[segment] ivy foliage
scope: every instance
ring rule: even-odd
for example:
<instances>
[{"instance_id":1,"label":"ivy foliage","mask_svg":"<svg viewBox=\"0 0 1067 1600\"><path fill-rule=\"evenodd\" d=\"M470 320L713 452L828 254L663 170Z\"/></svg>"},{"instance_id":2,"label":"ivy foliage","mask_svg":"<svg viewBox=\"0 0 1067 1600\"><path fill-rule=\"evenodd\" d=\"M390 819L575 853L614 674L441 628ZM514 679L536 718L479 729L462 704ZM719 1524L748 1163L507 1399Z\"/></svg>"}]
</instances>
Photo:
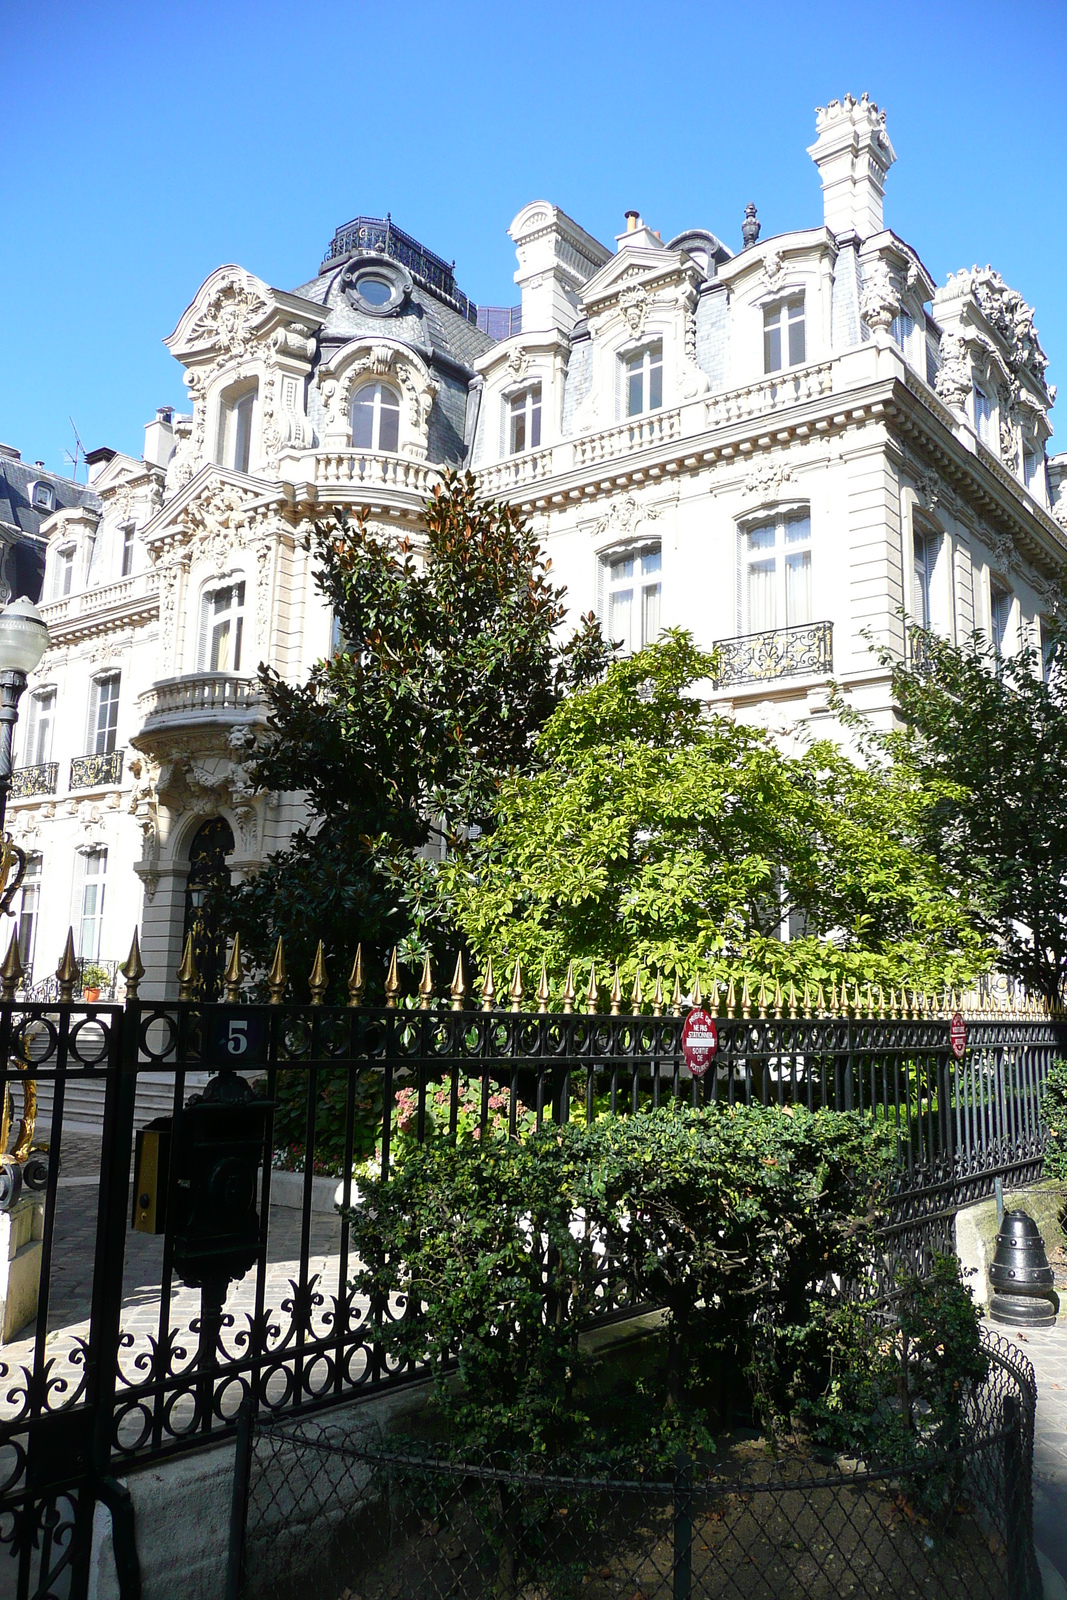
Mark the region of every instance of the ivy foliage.
<instances>
[{"instance_id":1,"label":"ivy foliage","mask_svg":"<svg viewBox=\"0 0 1067 1600\"><path fill-rule=\"evenodd\" d=\"M571 694L554 710L537 739L535 769L505 779L492 806L491 826L445 867L444 880L464 937L481 958L537 969L543 957L558 981L572 958L611 971L617 961L627 985L638 971L684 981L768 976L798 983L854 982L937 989L966 983L989 962L988 944L975 930L970 902L955 875L924 846L931 829L926 812L937 800L908 767L877 762L861 770L830 742L818 742L799 755L786 755L766 732L709 713L698 696L714 672L714 658L700 652L685 632L673 631L639 654L612 663L603 680ZM779 936L786 920L795 935L786 943Z\"/></svg>"},{"instance_id":2,"label":"ivy foliage","mask_svg":"<svg viewBox=\"0 0 1067 1600\"><path fill-rule=\"evenodd\" d=\"M891 667L893 695L905 728L901 734L870 738L870 745L911 773L930 799L922 809L925 843L967 896L977 927L996 944L998 966L1033 992L1057 1000L1067 978L1067 809L1061 801L1067 787L1067 644L1061 634L1050 639L1045 657L1031 645L1011 657L994 651L979 631L961 647L915 628L908 663L881 652L883 664Z\"/></svg>"},{"instance_id":3,"label":"ivy foliage","mask_svg":"<svg viewBox=\"0 0 1067 1600\"><path fill-rule=\"evenodd\" d=\"M259 674L268 704L269 733L255 764L256 781L267 790L304 793L311 820L254 878L216 898L216 910L260 968L268 967L274 940L284 935L291 973L307 973L321 937L338 997L357 942L363 942L369 999L380 991L388 948L397 943L413 960L442 939L444 922L432 856L471 830L490 826L496 790L509 773L529 766L537 733L566 690L601 673L608 653L591 613L563 645L557 639L566 608L535 537L514 507L477 498L472 476L452 474L434 491L425 509L425 536L417 545L383 536L364 519L316 524L310 539L318 591L333 614L338 646L302 683L291 683L264 665Z\"/></svg>"},{"instance_id":4,"label":"ivy foliage","mask_svg":"<svg viewBox=\"0 0 1067 1600\"><path fill-rule=\"evenodd\" d=\"M1067 1180L1067 1061L1056 1059L1050 1066L1041 1105L1041 1116L1046 1132L1043 1174L1048 1179Z\"/></svg>"},{"instance_id":5,"label":"ivy foliage","mask_svg":"<svg viewBox=\"0 0 1067 1600\"><path fill-rule=\"evenodd\" d=\"M856 1115L757 1108L695 1110L675 1106L584 1124L547 1125L521 1142L500 1135L476 1145L433 1138L410 1152L388 1181L361 1179L362 1201L350 1213L352 1243L361 1263L353 1287L381 1309L398 1291L417 1314L380 1320L380 1337L393 1358L429 1364L453 1439L464 1448L535 1449L549 1455L605 1446L588 1402L579 1335L597 1308L604 1261L609 1256L634 1299L667 1307L668 1337L660 1387L653 1386L654 1432L677 1442L679 1421L702 1427L712 1366L728 1351L750 1371L766 1418L792 1409L801 1395L820 1393L829 1373L822 1329L841 1282L859 1273L872 1248L870 1231L891 1159L887 1136ZM458 1351L462 1385L448 1384L446 1363Z\"/></svg>"}]
</instances>

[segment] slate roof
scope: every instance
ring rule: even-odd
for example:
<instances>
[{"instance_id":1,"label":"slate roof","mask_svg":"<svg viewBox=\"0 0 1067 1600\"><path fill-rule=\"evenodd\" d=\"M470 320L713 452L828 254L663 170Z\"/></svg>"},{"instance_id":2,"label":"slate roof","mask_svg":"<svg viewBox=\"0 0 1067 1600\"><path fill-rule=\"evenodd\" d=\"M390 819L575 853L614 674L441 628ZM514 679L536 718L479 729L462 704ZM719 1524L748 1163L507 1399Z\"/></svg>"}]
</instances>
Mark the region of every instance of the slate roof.
<instances>
[{"instance_id":1,"label":"slate roof","mask_svg":"<svg viewBox=\"0 0 1067 1600\"><path fill-rule=\"evenodd\" d=\"M84 505L95 511L101 511L100 497L89 488L31 463L0 455L0 529L8 533L16 532L31 539L39 538L41 524L53 513L34 510L30 500L31 486L38 481L46 481L55 489L55 509Z\"/></svg>"}]
</instances>

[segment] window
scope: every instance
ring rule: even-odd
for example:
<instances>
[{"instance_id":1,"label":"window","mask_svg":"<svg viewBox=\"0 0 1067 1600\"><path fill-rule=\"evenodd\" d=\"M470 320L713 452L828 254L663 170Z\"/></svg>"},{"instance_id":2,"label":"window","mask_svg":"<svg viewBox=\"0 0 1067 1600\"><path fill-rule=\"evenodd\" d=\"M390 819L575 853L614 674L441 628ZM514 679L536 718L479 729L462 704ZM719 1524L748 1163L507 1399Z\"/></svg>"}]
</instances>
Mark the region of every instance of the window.
<instances>
[{"instance_id":1,"label":"window","mask_svg":"<svg viewBox=\"0 0 1067 1600\"><path fill-rule=\"evenodd\" d=\"M540 447L541 435L541 384L537 383L511 398L509 408L509 454L515 454Z\"/></svg>"},{"instance_id":2,"label":"window","mask_svg":"<svg viewBox=\"0 0 1067 1600\"><path fill-rule=\"evenodd\" d=\"M32 485L31 496L31 505L34 510L43 513L51 513L55 508L55 491L52 485L42 482L37 482Z\"/></svg>"},{"instance_id":3,"label":"window","mask_svg":"<svg viewBox=\"0 0 1067 1600\"><path fill-rule=\"evenodd\" d=\"M992 581L990 587L990 628L992 645L998 654L1004 653L1012 616L1013 596L1011 591Z\"/></svg>"},{"instance_id":4,"label":"window","mask_svg":"<svg viewBox=\"0 0 1067 1600\"><path fill-rule=\"evenodd\" d=\"M398 451L400 406L399 394L391 386L380 383L363 385L354 396L351 409L352 447L387 452Z\"/></svg>"},{"instance_id":5,"label":"window","mask_svg":"<svg viewBox=\"0 0 1067 1600\"><path fill-rule=\"evenodd\" d=\"M658 341L642 351L633 354L625 358L626 416L635 416L662 406L662 342Z\"/></svg>"},{"instance_id":6,"label":"window","mask_svg":"<svg viewBox=\"0 0 1067 1600\"><path fill-rule=\"evenodd\" d=\"M995 402L983 391L975 386L974 398L975 427L979 436L990 448L994 448L997 442L995 437L996 409Z\"/></svg>"},{"instance_id":7,"label":"window","mask_svg":"<svg viewBox=\"0 0 1067 1600\"><path fill-rule=\"evenodd\" d=\"M747 570L747 630L754 633L809 623L812 619L810 516L805 512L794 512L750 527L745 535Z\"/></svg>"},{"instance_id":8,"label":"window","mask_svg":"<svg viewBox=\"0 0 1067 1600\"><path fill-rule=\"evenodd\" d=\"M30 696L26 722L24 753L24 766L41 766L51 759L52 733L56 702L56 693L54 689L35 693Z\"/></svg>"},{"instance_id":9,"label":"window","mask_svg":"<svg viewBox=\"0 0 1067 1600\"><path fill-rule=\"evenodd\" d=\"M660 631L661 567L661 549L657 546L641 552L610 557L607 562L608 637L613 643L618 642L623 653L632 653L655 641Z\"/></svg>"},{"instance_id":10,"label":"window","mask_svg":"<svg viewBox=\"0 0 1067 1600\"><path fill-rule=\"evenodd\" d=\"M41 854L32 854L27 857L26 867L21 890L18 922L17 945L20 961L25 974L32 975L36 933L40 909L42 858Z\"/></svg>"},{"instance_id":11,"label":"window","mask_svg":"<svg viewBox=\"0 0 1067 1600\"><path fill-rule=\"evenodd\" d=\"M245 582L239 581L207 593L203 600L198 666L200 670L228 672L239 672L241 663Z\"/></svg>"},{"instance_id":12,"label":"window","mask_svg":"<svg viewBox=\"0 0 1067 1600\"><path fill-rule=\"evenodd\" d=\"M1044 498L1041 488L1041 478L1043 466L1043 453L1031 447L1025 447L1023 453L1023 463L1024 483L1029 492L1039 499Z\"/></svg>"},{"instance_id":13,"label":"window","mask_svg":"<svg viewBox=\"0 0 1067 1600\"><path fill-rule=\"evenodd\" d=\"M135 526L132 522L124 526L121 531L122 536L121 559L121 576L125 577L131 574L133 565Z\"/></svg>"},{"instance_id":14,"label":"window","mask_svg":"<svg viewBox=\"0 0 1067 1600\"><path fill-rule=\"evenodd\" d=\"M914 320L908 312L902 310L892 321L890 328L891 336L903 353L907 353L909 343L914 327Z\"/></svg>"},{"instance_id":15,"label":"window","mask_svg":"<svg viewBox=\"0 0 1067 1600\"><path fill-rule=\"evenodd\" d=\"M804 300L802 296L764 309L764 343L765 371L769 373L781 370L786 366L801 364L805 361L805 335Z\"/></svg>"},{"instance_id":16,"label":"window","mask_svg":"<svg viewBox=\"0 0 1067 1600\"><path fill-rule=\"evenodd\" d=\"M77 955L81 960L98 961L100 956L101 929L103 916L107 859L107 848L95 848L79 855L80 864L76 889L75 919L77 928Z\"/></svg>"},{"instance_id":17,"label":"window","mask_svg":"<svg viewBox=\"0 0 1067 1600\"><path fill-rule=\"evenodd\" d=\"M112 753L116 747L120 678L120 674L111 674L93 680L90 710L90 749L88 753L99 755Z\"/></svg>"},{"instance_id":18,"label":"window","mask_svg":"<svg viewBox=\"0 0 1067 1600\"><path fill-rule=\"evenodd\" d=\"M1048 615L1041 615L1039 619L1040 643L1042 662L1042 671L1045 681L1049 680L1051 676L1056 654L1056 648L1059 632L1056 623Z\"/></svg>"},{"instance_id":19,"label":"window","mask_svg":"<svg viewBox=\"0 0 1067 1600\"><path fill-rule=\"evenodd\" d=\"M915 531L913 535L913 612L915 621L922 628L928 630L932 627L932 603L933 585L940 548L940 535Z\"/></svg>"},{"instance_id":20,"label":"window","mask_svg":"<svg viewBox=\"0 0 1067 1600\"><path fill-rule=\"evenodd\" d=\"M220 414L218 460L220 464L241 472L247 472L249 467L257 389L253 387L228 401L223 402Z\"/></svg>"},{"instance_id":21,"label":"window","mask_svg":"<svg viewBox=\"0 0 1067 1600\"><path fill-rule=\"evenodd\" d=\"M394 291L393 285L382 278L369 274L361 277L358 281L358 292L362 299L375 306L384 305L392 296Z\"/></svg>"},{"instance_id":22,"label":"window","mask_svg":"<svg viewBox=\"0 0 1067 1600\"><path fill-rule=\"evenodd\" d=\"M52 594L53 599L69 596L72 587L75 551L73 546L57 551L53 573Z\"/></svg>"}]
</instances>

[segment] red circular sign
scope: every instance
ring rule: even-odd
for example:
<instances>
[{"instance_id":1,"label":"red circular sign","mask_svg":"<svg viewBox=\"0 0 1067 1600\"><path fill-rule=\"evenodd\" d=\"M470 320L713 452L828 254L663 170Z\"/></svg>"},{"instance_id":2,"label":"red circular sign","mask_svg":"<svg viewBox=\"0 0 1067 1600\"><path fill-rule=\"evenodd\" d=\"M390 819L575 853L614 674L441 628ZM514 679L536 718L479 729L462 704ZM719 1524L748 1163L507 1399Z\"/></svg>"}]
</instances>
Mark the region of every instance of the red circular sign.
<instances>
[{"instance_id":1,"label":"red circular sign","mask_svg":"<svg viewBox=\"0 0 1067 1600\"><path fill-rule=\"evenodd\" d=\"M952 1017L950 1025L950 1041L953 1054L956 1059L962 1059L966 1049L966 1028L964 1019L961 1013L957 1011Z\"/></svg>"},{"instance_id":2,"label":"red circular sign","mask_svg":"<svg viewBox=\"0 0 1067 1600\"><path fill-rule=\"evenodd\" d=\"M681 1042L683 1054L688 1068L693 1077L700 1078L704 1076L718 1048L718 1037L716 1023L703 1008L690 1011L683 1026Z\"/></svg>"}]
</instances>

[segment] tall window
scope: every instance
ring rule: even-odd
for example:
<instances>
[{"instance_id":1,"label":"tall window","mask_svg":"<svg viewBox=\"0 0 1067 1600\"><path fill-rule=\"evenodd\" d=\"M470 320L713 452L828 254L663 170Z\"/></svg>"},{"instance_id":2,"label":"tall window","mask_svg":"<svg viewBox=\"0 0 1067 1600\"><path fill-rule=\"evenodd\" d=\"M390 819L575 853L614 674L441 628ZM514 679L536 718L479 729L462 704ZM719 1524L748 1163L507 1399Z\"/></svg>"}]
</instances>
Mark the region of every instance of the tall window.
<instances>
[{"instance_id":1,"label":"tall window","mask_svg":"<svg viewBox=\"0 0 1067 1600\"><path fill-rule=\"evenodd\" d=\"M24 754L24 766L38 766L47 763L51 757L52 734L56 703L56 690L40 691L30 696L26 722Z\"/></svg>"},{"instance_id":2,"label":"tall window","mask_svg":"<svg viewBox=\"0 0 1067 1600\"><path fill-rule=\"evenodd\" d=\"M1043 453L1031 447L1025 447L1023 453L1023 469L1025 486L1036 498L1044 499L1040 482L1043 464Z\"/></svg>"},{"instance_id":3,"label":"tall window","mask_svg":"<svg viewBox=\"0 0 1067 1600\"><path fill-rule=\"evenodd\" d=\"M767 308L764 312L764 343L765 371L769 373L781 370L785 367L801 364L805 361L805 331L804 298L800 296Z\"/></svg>"},{"instance_id":4,"label":"tall window","mask_svg":"<svg viewBox=\"0 0 1067 1600\"><path fill-rule=\"evenodd\" d=\"M250 456L257 392L257 387L253 387L223 403L220 414L218 459L220 464L241 472L249 471Z\"/></svg>"},{"instance_id":5,"label":"tall window","mask_svg":"<svg viewBox=\"0 0 1067 1600\"><path fill-rule=\"evenodd\" d=\"M107 856L107 848L96 848L80 855L75 910L77 930L77 957L95 962L100 956L101 927L103 918Z\"/></svg>"},{"instance_id":6,"label":"tall window","mask_svg":"<svg viewBox=\"0 0 1067 1600\"><path fill-rule=\"evenodd\" d=\"M996 583L990 583L990 608L991 640L994 648L998 654L1004 654L1012 616L1013 596L1012 591Z\"/></svg>"},{"instance_id":7,"label":"tall window","mask_svg":"<svg viewBox=\"0 0 1067 1600\"><path fill-rule=\"evenodd\" d=\"M71 592L74 568L75 551L73 546L57 552L53 572L52 599L67 597Z\"/></svg>"},{"instance_id":8,"label":"tall window","mask_svg":"<svg viewBox=\"0 0 1067 1600\"><path fill-rule=\"evenodd\" d=\"M112 754L116 746L120 681L120 675L116 673L93 680L90 707L89 754Z\"/></svg>"},{"instance_id":9,"label":"tall window","mask_svg":"<svg viewBox=\"0 0 1067 1600\"><path fill-rule=\"evenodd\" d=\"M995 448L996 440L995 435L996 409L995 402L982 390L975 386L974 398L975 426L980 438L991 448Z\"/></svg>"},{"instance_id":10,"label":"tall window","mask_svg":"<svg viewBox=\"0 0 1067 1600\"><path fill-rule=\"evenodd\" d=\"M24 973L32 976L36 934L40 909L42 858L40 854L28 855L21 891L18 925L18 951Z\"/></svg>"},{"instance_id":11,"label":"tall window","mask_svg":"<svg viewBox=\"0 0 1067 1600\"><path fill-rule=\"evenodd\" d=\"M932 600L934 579L941 542L940 535L923 533L917 530L913 534L913 598L912 603L914 619L919 626L927 630L931 628L933 615Z\"/></svg>"},{"instance_id":12,"label":"tall window","mask_svg":"<svg viewBox=\"0 0 1067 1600\"><path fill-rule=\"evenodd\" d=\"M352 447L387 452L398 451L399 432L400 400L398 392L386 383L370 383L362 386L355 394L351 407Z\"/></svg>"},{"instance_id":13,"label":"tall window","mask_svg":"<svg viewBox=\"0 0 1067 1600\"><path fill-rule=\"evenodd\" d=\"M810 516L805 512L794 512L750 527L746 534L748 632L759 632L809 623L812 619L811 566L811 535Z\"/></svg>"},{"instance_id":14,"label":"tall window","mask_svg":"<svg viewBox=\"0 0 1067 1600\"><path fill-rule=\"evenodd\" d=\"M203 600L198 665L200 670L239 672L241 664L245 593L245 581L239 581L207 593Z\"/></svg>"},{"instance_id":15,"label":"tall window","mask_svg":"<svg viewBox=\"0 0 1067 1600\"><path fill-rule=\"evenodd\" d=\"M892 321L890 327L891 337L901 350L906 355L914 327L914 319L905 311L901 311Z\"/></svg>"},{"instance_id":16,"label":"tall window","mask_svg":"<svg viewBox=\"0 0 1067 1600\"><path fill-rule=\"evenodd\" d=\"M621 650L627 653L635 652L657 639L660 630L661 570L661 549L657 546L641 552L611 558L607 564L607 632L611 642L619 642Z\"/></svg>"},{"instance_id":17,"label":"tall window","mask_svg":"<svg viewBox=\"0 0 1067 1600\"><path fill-rule=\"evenodd\" d=\"M662 406L662 378L663 372L662 341L656 341L644 350L631 355L625 359L626 416L635 416Z\"/></svg>"},{"instance_id":18,"label":"tall window","mask_svg":"<svg viewBox=\"0 0 1067 1600\"><path fill-rule=\"evenodd\" d=\"M129 523L122 528L121 571L121 577L131 575L133 564L135 529L135 524Z\"/></svg>"},{"instance_id":19,"label":"tall window","mask_svg":"<svg viewBox=\"0 0 1067 1600\"><path fill-rule=\"evenodd\" d=\"M509 454L515 454L540 447L541 435L541 403L542 391L541 384L537 383L511 398L509 408Z\"/></svg>"}]
</instances>

